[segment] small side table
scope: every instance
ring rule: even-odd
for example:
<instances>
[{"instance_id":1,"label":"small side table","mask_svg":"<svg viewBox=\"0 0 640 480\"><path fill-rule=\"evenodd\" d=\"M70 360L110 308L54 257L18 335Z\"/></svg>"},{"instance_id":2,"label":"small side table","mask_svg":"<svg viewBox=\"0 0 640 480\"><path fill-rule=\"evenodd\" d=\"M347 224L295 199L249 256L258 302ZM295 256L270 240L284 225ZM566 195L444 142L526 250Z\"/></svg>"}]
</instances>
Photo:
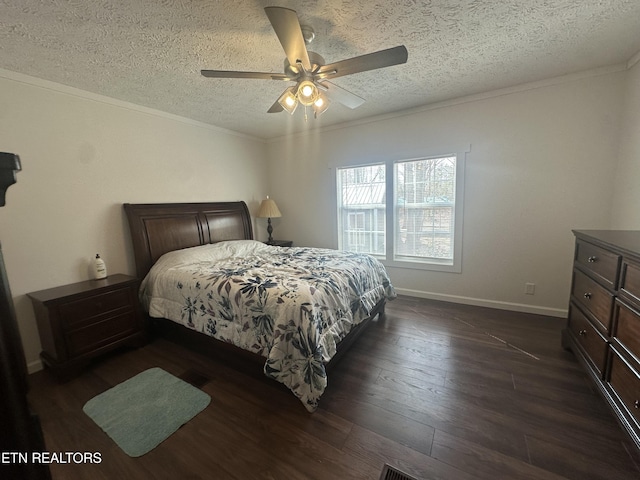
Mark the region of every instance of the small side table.
<instances>
[{"instance_id":1,"label":"small side table","mask_svg":"<svg viewBox=\"0 0 640 480\"><path fill-rule=\"evenodd\" d=\"M140 346L146 343L146 332L145 323L139 307L138 296L139 282L137 278L121 274L113 274L104 279L86 281L30 293L28 295L33 305L43 350L40 355L42 361L60 380L66 380L75 374L92 358L126 344Z\"/></svg>"},{"instance_id":2,"label":"small side table","mask_svg":"<svg viewBox=\"0 0 640 480\"><path fill-rule=\"evenodd\" d=\"M277 246L282 247L291 247L293 244L293 242L289 240L274 240L270 242L269 241L263 242L269 245Z\"/></svg>"}]
</instances>

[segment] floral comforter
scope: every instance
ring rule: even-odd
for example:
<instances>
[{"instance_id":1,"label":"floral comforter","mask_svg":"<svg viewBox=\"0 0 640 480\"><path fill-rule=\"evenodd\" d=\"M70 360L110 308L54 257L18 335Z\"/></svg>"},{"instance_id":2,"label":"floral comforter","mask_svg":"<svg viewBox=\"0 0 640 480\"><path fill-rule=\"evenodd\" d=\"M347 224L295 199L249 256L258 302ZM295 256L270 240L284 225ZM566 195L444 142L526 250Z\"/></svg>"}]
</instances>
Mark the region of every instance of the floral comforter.
<instances>
[{"instance_id":1,"label":"floral comforter","mask_svg":"<svg viewBox=\"0 0 640 480\"><path fill-rule=\"evenodd\" d=\"M308 411L314 411L327 384L325 365L336 352L336 345L348 334L352 327L367 318L376 304L383 298L392 299L396 294L381 262L368 255L324 249L294 247L282 248L251 240L239 240L206 245L167 253L158 260L142 283L140 293L143 304L152 317L168 319L265 357L264 371L266 375L286 385L303 403Z\"/></svg>"}]
</instances>

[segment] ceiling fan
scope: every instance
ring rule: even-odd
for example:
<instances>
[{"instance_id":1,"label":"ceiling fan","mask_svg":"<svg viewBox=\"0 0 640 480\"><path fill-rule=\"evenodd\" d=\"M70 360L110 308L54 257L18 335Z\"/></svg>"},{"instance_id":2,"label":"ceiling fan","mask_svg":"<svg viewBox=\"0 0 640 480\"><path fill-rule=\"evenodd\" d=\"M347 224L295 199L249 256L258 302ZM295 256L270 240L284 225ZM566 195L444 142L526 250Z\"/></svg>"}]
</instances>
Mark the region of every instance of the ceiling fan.
<instances>
[{"instance_id":1,"label":"ceiling fan","mask_svg":"<svg viewBox=\"0 0 640 480\"><path fill-rule=\"evenodd\" d=\"M332 99L352 109L361 105L365 100L357 95L342 88L329 81L338 77L405 63L408 57L408 52L404 45L328 64L316 53L307 50L306 45L312 41L315 34L312 28L300 25L299 20L295 11L284 7L265 7L265 11L286 55L283 74L260 72L201 70L203 76L211 78L238 78L292 81L297 83L293 86L288 87L267 112L272 113L286 111L293 114L299 104L312 108L316 117L326 110Z\"/></svg>"}]
</instances>

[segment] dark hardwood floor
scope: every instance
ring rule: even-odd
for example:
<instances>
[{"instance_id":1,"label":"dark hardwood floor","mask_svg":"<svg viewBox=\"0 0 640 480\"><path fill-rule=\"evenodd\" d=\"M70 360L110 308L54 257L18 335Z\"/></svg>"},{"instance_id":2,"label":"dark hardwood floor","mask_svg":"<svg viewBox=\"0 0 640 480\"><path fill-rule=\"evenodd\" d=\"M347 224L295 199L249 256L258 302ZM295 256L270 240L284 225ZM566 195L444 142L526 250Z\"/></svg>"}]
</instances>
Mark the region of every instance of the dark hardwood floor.
<instances>
[{"instance_id":1,"label":"dark hardwood floor","mask_svg":"<svg viewBox=\"0 0 640 480\"><path fill-rule=\"evenodd\" d=\"M101 452L101 464L51 464L53 480L68 479L366 479L378 479L385 462L421 479L463 480L480 479L640 479L640 456L572 355L560 347L561 319L402 297L387 305L387 314L371 325L329 376L329 386L316 413L310 415L292 394L268 379L247 375L160 338L142 348L119 352L94 364L91 369L66 384L57 384L45 370L31 376L30 400L41 420L48 452ZM176 375L196 378L213 400L206 409L151 452L141 458L128 458L81 410L88 399L146 369L157 365Z\"/></svg>"}]
</instances>

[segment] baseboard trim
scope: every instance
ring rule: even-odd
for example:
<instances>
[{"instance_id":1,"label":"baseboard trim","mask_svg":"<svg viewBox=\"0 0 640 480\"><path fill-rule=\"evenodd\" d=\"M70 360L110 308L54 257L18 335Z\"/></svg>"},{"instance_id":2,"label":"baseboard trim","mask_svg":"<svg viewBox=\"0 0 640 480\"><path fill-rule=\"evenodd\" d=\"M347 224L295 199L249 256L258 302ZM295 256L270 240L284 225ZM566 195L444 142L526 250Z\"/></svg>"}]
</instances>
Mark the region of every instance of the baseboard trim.
<instances>
[{"instance_id":1,"label":"baseboard trim","mask_svg":"<svg viewBox=\"0 0 640 480\"><path fill-rule=\"evenodd\" d=\"M568 314L568 309L561 309L500 301L454 295L420 291L411 289L395 288L398 294L416 297L462 304L507 310L562 318L566 318Z\"/></svg>"}]
</instances>

